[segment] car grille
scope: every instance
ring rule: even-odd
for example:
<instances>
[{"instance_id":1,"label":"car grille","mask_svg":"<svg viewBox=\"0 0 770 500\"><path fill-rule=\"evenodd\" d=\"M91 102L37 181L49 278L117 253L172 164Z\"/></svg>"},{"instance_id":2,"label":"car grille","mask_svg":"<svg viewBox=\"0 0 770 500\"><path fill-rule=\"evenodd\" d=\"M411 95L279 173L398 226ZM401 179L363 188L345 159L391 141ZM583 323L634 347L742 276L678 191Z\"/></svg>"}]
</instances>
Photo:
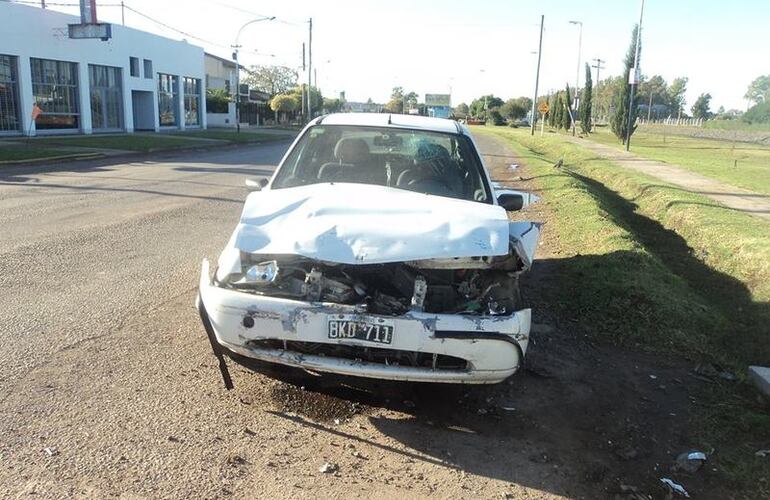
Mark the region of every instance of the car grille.
<instances>
[{"instance_id":1,"label":"car grille","mask_svg":"<svg viewBox=\"0 0 770 500\"><path fill-rule=\"evenodd\" d=\"M284 349L290 351L313 355L356 360L393 366L393 365L429 368L440 370L467 370L469 364L466 360L452 356L412 351L350 345L297 341L285 341L277 339L257 339L247 342L251 347L267 349Z\"/></svg>"}]
</instances>

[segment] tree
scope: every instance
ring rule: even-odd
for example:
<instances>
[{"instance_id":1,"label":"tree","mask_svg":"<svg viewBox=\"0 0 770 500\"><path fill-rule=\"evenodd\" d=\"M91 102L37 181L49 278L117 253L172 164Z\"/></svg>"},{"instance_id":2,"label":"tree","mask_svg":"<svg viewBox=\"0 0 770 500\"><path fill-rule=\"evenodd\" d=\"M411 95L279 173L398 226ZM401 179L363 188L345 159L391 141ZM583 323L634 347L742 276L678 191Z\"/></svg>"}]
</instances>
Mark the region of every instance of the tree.
<instances>
[{"instance_id":1,"label":"tree","mask_svg":"<svg viewBox=\"0 0 770 500\"><path fill-rule=\"evenodd\" d=\"M488 123L492 122L492 125L499 126L504 124L504 120L499 108L493 108L488 110L487 117L488 115Z\"/></svg>"},{"instance_id":2,"label":"tree","mask_svg":"<svg viewBox=\"0 0 770 500\"><path fill-rule=\"evenodd\" d=\"M566 130L570 129L572 125L571 108L571 100L569 86L567 83L565 94L565 97L563 102L564 110L563 108L562 121L561 126Z\"/></svg>"},{"instance_id":3,"label":"tree","mask_svg":"<svg viewBox=\"0 0 770 500\"><path fill-rule=\"evenodd\" d=\"M555 101L554 112L553 127L557 129L561 128L563 119L564 109L564 104L563 99L561 93L557 93Z\"/></svg>"},{"instance_id":4,"label":"tree","mask_svg":"<svg viewBox=\"0 0 770 500\"><path fill-rule=\"evenodd\" d=\"M623 77L619 76L606 78L595 85L595 94L594 98L595 104L594 123L599 119L607 121L614 110L614 104L615 92L618 86L623 84Z\"/></svg>"},{"instance_id":5,"label":"tree","mask_svg":"<svg viewBox=\"0 0 770 500\"><path fill-rule=\"evenodd\" d=\"M556 109L558 104L557 99L556 93L549 96L549 107L548 118L547 116L549 126L552 128L555 126Z\"/></svg>"},{"instance_id":6,"label":"tree","mask_svg":"<svg viewBox=\"0 0 770 500\"><path fill-rule=\"evenodd\" d=\"M590 65L586 63L585 67L586 71L585 84L583 92L583 98L580 103L579 116L582 132L587 134L591 132L592 128L592 107L593 85Z\"/></svg>"},{"instance_id":7,"label":"tree","mask_svg":"<svg viewBox=\"0 0 770 500\"><path fill-rule=\"evenodd\" d=\"M503 100L491 94L472 100L469 110L472 117L486 119L488 110L494 108L499 108L504 104Z\"/></svg>"},{"instance_id":8,"label":"tree","mask_svg":"<svg viewBox=\"0 0 770 500\"><path fill-rule=\"evenodd\" d=\"M749 86L744 98L756 104L770 101L770 75L766 75L760 76L753 80Z\"/></svg>"},{"instance_id":9,"label":"tree","mask_svg":"<svg viewBox=\"0 0 770 500\"><path fill-rule=\"evenodd\" d=\"M671 109L677 113L677 118L681 117L681 113L686 102L685 95L687 89L688 77L681 77L674 79L667 91Z\"/></svg>"},{"instance_id":10,"label":"tree","mask_svg":"<svg viewBox=\"0 0 770 500\"><path fill-rule=\"evenodd\" d=\"M290 112L295 111L300 108L301 103L297 97L297 94L279 94L274 96L270 102L270 108L274 111L279 112Z\"/></svg>"},{"instance_id":11,"label":"tree","mask_svg":"<svg viewBox=\"0 0 770 500\"><path fill-rule=\"evenodd\" d=\"M616 137L625 144L636 128L635 122L639 110L635 104L632 110L630 105L629 84L629 79L630 73L635 61L635 55L641 52L641 46L637 51L638 32L639 26L635 24L632 34L631 42L628 48L624 61L623 80L616 86L614 95L613 104L614 109L610 121L611 128ZM629 119L632 126L630 130L626 130Z\"/></svg>"},{"instance_id":12,"label":"tree","mask_svg":"<svg viewBox=\"0 0 770 500\"><path fill-rule=\"evenodd\" d=\"M519 120L525 117L531 108L532 99L526 97L521 97L514 99L510 99L503 104L500 108L500 112L505 119L513 121Z\"/></svg>"},{"instance_id":13,"label":"tree","mask_svg":"<svg viewBox=\"0 0 770 500\"><path fill-rule=\"evenodd\" d=\"M702 93L696 100L691 109L694 118L705 119L710 118L712 114L709 109L710 105L710 101L712 97L709 93Z\"/></svg>"},{"instance_id":14,"label":"tree","mask_svg":"<svg viewBox=\"0 0 770 500\"><path fill-rule=\"evenodd\" d=\"M340 111L344 103L344 101L338 98L323 98L323 109L331 113Z\"/></svg>"},{"instance_id":15,"label":"tree","mask_svg":"<svg viewBox=\"0 0 770 500\"><path fill-rule=\"evenodd\" d=\"M766 101L755 105L748 110L742 115L741 119L745 122L750 124L755 123L770 123L770 101Z\"/></svg>"},{"instance_id":16,"label":"tree","mask_svg":"<svg viewBox=\"0 0 770 500\"><path fill-rule=\"evenodd\" d=\"M391 100L386 103L383 108L386 112L399 114L403 112L403 98L391 98Z\"/></svg>"},{"instance_id":17,"label":"tree","mask_svg":"<svg viewBox=\"0 0 770 500\"><path fill-rule=\"evenodd\" d=\"M317 87L310 87L310 95L311 105L313 110L317 111L321 110L324 105L324 101L320 91ZM291 90L290 94L294 95L298 103L298 109L302 109L303 89L307 89L307 86L303 85L301 86L297 86ZM308 97L303 97L306 99Z\"/></svg>"},{"instance_id":18,"label":"tree","mask_svg":"<svg viewBox=\"0 0 770 500\"><path fill-rule=\"evenodd\" d=\"M287 93L297 85L298 73L294 70L290 68L282 66L252 66L247 71L248 75L242 79L242 83L246 83L251 87L267 93L273 96Z\"/></svg>"},{"instance_id":19,"label":"tree","mask_svg":"<svg viewBox=\"0 0 770 500\"><path fill-rule=\"evenodd\" d=\"M469 108L467 104L463 103L458 104L454 109L454 113L456 117L461 118L465 118L467 117L469 112Z\"/></svg>"},{"instance_id":20,"label":"tree","mask_svg":"<svg viewBox=\"0 0 770 500\"><path fill-rule=\"evenodd\" d=\"M648 117L652 118L651 108L656 105L669 105L666 82L661 75L655 75L649 79L645 79L640 83L638 91L639 103L647 108Z\"/></svg>"}]
</instances>

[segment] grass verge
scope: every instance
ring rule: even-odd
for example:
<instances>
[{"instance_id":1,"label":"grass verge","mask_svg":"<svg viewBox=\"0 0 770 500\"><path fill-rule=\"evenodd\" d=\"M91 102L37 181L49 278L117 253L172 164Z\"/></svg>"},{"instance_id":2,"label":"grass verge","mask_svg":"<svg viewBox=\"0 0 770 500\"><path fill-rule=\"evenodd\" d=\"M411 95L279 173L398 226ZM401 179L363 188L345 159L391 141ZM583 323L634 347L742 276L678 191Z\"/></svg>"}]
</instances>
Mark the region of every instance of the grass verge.
<instances>
[{"instance_id":1,"label":"grass verge","mask_svg":"<svg viewBox=\"0 0 770 500\"><path fill-rule=\"evenodd\" d=\"M34 148L26 146L0 146L0 162L9 162L56 157L65 156L73 152L53 149L39 148L41 147Z\"/></svg>"},{"instance_id":2,"label":"grass verge","mask_svg":"<svg viewBox=\"0 0 770 500\"><path fill-rule=\"evenodd\" d=\"M181 148L185 147L206 146L200 141L177 136L163 135L141 135L128 134L119 135L55 137L35 139L32 143L41 146L58 146L111 149L146 152L156 150Z\"/></svg>"},{"instance_id":3,"label":"grass verge","mask_svg":"<svg viewBox=\"0 0 770 500\"><path fill-rule=\"evenodd\" d=\"M290 136L286 135L270 134L250 132L244 132L238 133L234 131L226 130L209 130L204 130L185 132L181 135L184 137L189 137L211 139L226 141L232 143L254 143L287 140Z\"/></svg>"},{"instance_id":4,"label":"grass verge","mask_svg":"<svg viewBox=\"0 0 770 500\"><path fill-rule=\"evenodd\" d=\"M624 345L695 361L714 361L733 369L741 379L738 383L716 382L696 398L692 421L693 436L701 446L718 450L721 478L740 491L767 494L768 461L753 454L770 442L770 416L745 380L746 365L770 363L770 223L720 206L699 195L695 195L595 157L591 152L554 134L541 138L530 136L526 130L480 129L506 139L539 185L553 217L544 228L557 234L559 258L546 263L560 283L548 300L558 317L574 319L576 328L593 337ZM552 167L558 159L563 159L563 169Z\"/></svg>"},{"instance_id":5,"label":"grass verge","mask_svg":"<svg viewBox=\"0 0 770 500\"><path fill-rule=\"evenodd\" d=\"M752 143L711 138L700 138L675 135L665 132L665 128L657 126L641 128L632 136L631 146L632 152L640 156L672 164L731 185L770 195L770 146ZM594 141L621 149L623 146L609 130L605 128L599 129L589 137Z\"/></svg>"}]
</instances>

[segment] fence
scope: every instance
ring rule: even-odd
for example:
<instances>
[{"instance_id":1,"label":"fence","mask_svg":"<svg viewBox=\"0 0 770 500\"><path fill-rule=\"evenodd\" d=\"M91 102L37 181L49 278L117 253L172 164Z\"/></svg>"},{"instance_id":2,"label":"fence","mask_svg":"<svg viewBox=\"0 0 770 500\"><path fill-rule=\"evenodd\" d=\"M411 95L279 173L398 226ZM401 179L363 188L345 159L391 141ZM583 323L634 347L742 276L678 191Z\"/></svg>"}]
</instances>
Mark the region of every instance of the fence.
<instances>
[{"instance_id":1,"label":"fence","mask_svg":"<svg viewBox=\"0 0 770 500\"><path fill-rule=\"evenodd\" d=\"M702 127L704 120L701 118L681 118L669 117L662 119L655 119L647 120L642 117L638 117L636 124L643 125L659 124L673 126L679 126Z\"/></svg>"}]
</instances>

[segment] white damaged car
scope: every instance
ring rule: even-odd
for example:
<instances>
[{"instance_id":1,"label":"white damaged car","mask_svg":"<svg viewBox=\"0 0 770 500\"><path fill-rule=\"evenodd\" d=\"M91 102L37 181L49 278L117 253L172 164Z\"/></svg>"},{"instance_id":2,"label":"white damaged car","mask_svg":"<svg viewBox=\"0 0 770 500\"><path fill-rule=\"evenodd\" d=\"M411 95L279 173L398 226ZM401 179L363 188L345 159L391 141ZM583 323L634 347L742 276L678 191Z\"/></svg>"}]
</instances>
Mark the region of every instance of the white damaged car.
<instances>
[{"instance_id":1,"label":"white damaged car","mask_svg":"<svg viewBox=\"0 0 770 500\"><path fill-rule=\"evenodd\" d=\"M203 261L197 306L228 388L232 387L224 357L232 354L312 371L391 380L455 383L498 383L513 374L522 364L529 340L531 311L520 302L518 275L531 267L541 228L538 223L509 221L506 210L523 209L535 196L493 185L468 129L454 121L403 115L373 114L333 114L313 120L291 145L272 178L252 185L238 224L212 272L208 261Z\"/></svg>"}]
</instances>

